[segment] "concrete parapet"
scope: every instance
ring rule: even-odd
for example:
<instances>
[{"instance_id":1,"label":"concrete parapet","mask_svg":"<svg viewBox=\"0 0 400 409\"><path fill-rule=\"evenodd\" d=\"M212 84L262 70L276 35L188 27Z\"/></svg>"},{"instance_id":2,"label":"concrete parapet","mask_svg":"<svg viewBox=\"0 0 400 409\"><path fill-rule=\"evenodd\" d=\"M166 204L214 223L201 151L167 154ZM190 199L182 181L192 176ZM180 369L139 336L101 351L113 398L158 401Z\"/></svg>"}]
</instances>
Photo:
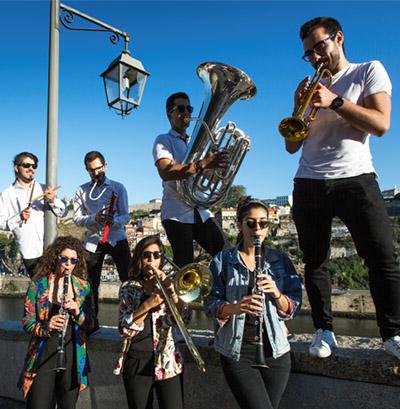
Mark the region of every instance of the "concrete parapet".
<instances>
[{"instance_id":1,"label":"concrete parapet","mask_svg":"<svg viewBox=\"0 0 400 409\"><path fill-rule=\"evenodd\" d=\"M343 409L362 408L398 409L400 405L400 393L399 361L385 354L381 346L381 340L374 338L338 337L339 347L330 358L321 360L309 356L307 351L311 335L296 335L291 338L293 371L280 408L312 409L321 408ZM115 328L102 327L98 332L90 337L89 350L91 371L90 376L90 388L81 393L77 409L108 409L112 407L127 408L126 400L121 377L113 376L112 371L120 346L120 339ZM211 347L212 335L209 331L191 331L194 340L207 366L207 372L203 375L197 368L184 345L181 347L185 360L185 397L186 407L192 409L214 408L229 409L238 408L227 386L220 367L218 356ZM22 331L20 322L5 321L0 323L0 360L3 369L0 373L0 396L20 400L21 395L15 386L24 360L29 336Z\"/></svg>"},{"instance_id":2,"label":"concrete parapet","mask_svg":"<svg viewBox=\"0 0 400 409\"><path fill-rule=\"evenodd\" d=\"M332 294L332 310L335 315L349 316L358 317L362 316L372 318L375 316L375 308L369 291L363 290L335 291L335 289ZM0 277L0 295L15 296L24 296L29 282L29 278L5 277ZM102 282L99 291L99 297L101 301L106 301L117 302L120 285L120 282ZM310 307L306 292L303 290L303 296L302 311L306 313L310 311Z\"/></svg>"}]
</instances>

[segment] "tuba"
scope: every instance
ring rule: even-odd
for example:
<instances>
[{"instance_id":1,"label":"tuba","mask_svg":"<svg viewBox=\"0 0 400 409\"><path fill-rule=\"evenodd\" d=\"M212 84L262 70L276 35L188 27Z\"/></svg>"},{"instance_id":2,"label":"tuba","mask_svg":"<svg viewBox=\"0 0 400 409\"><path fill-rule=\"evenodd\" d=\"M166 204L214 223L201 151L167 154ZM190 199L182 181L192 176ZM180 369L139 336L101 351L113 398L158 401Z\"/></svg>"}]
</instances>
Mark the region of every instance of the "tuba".
<instances>
[{"instance_id":1,"label":"tuba","mask_svg":"<svg viewBox=\"0 0 400 409\"><path fill-rule=\"evenodd\" d=\"M213 62L204 62L197 67L197 74L204 86L206 94L198 118L190 119L197 122L190 140L187 153L182 164L194 162L202 159L215 150L221 150L229 153L229 166L224 169L212 169L201 172L187 179L177 182L178 191L185 202L192 207L210 207L223 199L233 180L250 146L249 138L231 121L226 126L218 128L220 120L231 105L239 99L246 100L252 98L256 93L256 86L250 77L241 70L226 64Z\"/></svg>"},{"instance_id":2,"label":"tuba","mask_svg":"<svg viewBox=\"0 0 400 409\"><path fill-rule=\"evenodd\" d=\"M279 125L279 132L287 141L296 142L300 142L307 138L309 130L309 124L316 119L320 108L312 108L307 117L305 116L306 112L318 85L322 79L327 78L327 82L325 86L329 89L331 87L333 75L326 67L325 69L323 63L318 66L318 67L308 87L308 90L305 97L297 111L296 111L292 117L288 117L282 120Z\"/></svg>"}]
</instances>

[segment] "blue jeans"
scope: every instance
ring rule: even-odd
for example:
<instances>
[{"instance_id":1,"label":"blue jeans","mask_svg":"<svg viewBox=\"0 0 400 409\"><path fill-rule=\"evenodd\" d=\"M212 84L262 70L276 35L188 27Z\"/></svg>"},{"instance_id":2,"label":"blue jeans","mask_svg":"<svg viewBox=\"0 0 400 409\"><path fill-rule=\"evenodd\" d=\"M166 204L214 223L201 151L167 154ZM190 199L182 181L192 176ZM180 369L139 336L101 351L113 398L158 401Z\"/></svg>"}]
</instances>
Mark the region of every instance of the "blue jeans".
<instances>
[{"instance_id":1,"label":"blue jeans","mask_svg":"<svg viewBox=\"0 0 400 409\"><path fill-rule=\"evenodd\" d=\"M295 179L293 198L293 216L296 226L305 265L305 284L312 311L312 316L315 328L319 328L332 330L331 291L331 279L326 267L329 257L332 218L338 216L347 227L353 239L358 255L363 258L368 269L370 289L376 310L377 321L383 340L400 334L400 271L393 245L392 231L381 193L374 173L347 178L330 180Z\"/></svg>"}]
</instances>

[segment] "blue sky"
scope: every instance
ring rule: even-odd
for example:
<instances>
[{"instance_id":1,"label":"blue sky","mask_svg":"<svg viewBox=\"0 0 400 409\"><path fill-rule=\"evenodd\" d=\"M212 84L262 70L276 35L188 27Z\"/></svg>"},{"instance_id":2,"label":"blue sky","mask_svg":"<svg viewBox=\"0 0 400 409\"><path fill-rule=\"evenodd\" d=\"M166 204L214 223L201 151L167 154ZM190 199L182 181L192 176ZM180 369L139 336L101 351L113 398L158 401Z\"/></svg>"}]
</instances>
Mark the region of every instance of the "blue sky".
<instances>
[{"instance_id":1,"label":"blue sky","mask_svg":"<svg viewBox=\"0 0 400 409\"><path fill-rule=\"evenodd\" d=\"M57 179L62 186L60 196L72 197L78 185L87 181L88 177L83 165L84 153L93 149L103 151L108 163L108 176L126 185L130 203L140 203L161 196L161 183L152 160L151 149L155 137L169 129L164 107L166 97L176 91L185 91L190 95L196 114L199 110L203 99L203 87L196 74L196 66L205 61L218 61L237 66L250 75L257 85L258 93L252 100L236 102L225 115L225 121L232 120L251 137L252 147L233 183L246 185L248 193L263 198L291 193L293 176L296 172L299 155L286 154L282 137L277 132L278 122L292 112L293 93L299 81L312 72L311 66L301 60L302 48L297 32L302 23L316 16L327 15L337 18L344 28L346 53L350 62L362 62L376 59L381 61L389 72L393 85L392 129L382 138L371 137L371 146L381 188L386 189L400 184L399 165L400 98L398 91L400 79L399 67L400 45L397 26L400 14L400 2L346 1L324 2L255 1L174 2L104 1L65 1L66 4L131 34L130 49L151 74L139 109L123 121L107 108L102 81L99 75L120 52L123 45L113 47L105 33L74 32L61 28L60 39L59 166ZM0 85L1 108L0 113L0 190L6 188L13 180L11 161L15 153L26 150L36 153L40 160L37 179L45 181L49 1L0 1L0 44L1 48Z\"/></svg>"}]
</instances>

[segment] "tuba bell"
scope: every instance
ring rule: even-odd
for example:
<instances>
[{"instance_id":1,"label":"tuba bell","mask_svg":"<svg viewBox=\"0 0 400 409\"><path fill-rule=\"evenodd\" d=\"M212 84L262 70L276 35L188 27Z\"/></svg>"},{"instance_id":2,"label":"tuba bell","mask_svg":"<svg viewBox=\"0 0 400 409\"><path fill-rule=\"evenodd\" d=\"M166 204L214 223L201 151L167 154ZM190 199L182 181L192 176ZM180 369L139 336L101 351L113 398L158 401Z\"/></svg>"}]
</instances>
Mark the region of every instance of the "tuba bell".
<instances>
[{"instance_id":1,"label":"tuba bell","mask_svg":"<svg viewBox=\"0 0 400 409\"><path fill-rule=\"evenodd\" d=\"M177 182L179 192L184 201L191 207L210 207L223 199L233 180L250 146L250 140L233 122L229 122L226 126L218 128L221 119L231 105L239 99L246 100L252 98L256 93L256 86L250 77L241 70L226 64L213 62L204 62L197 67L197 74L204 86L206 94L198 118L190 119L197 122L190 140L187 153L182 164L194 162L202 159L215 150L225 151L229 153L229 166L224 169L212 169L201 172L190 178Z\"/></svg>"}]
</instances>

